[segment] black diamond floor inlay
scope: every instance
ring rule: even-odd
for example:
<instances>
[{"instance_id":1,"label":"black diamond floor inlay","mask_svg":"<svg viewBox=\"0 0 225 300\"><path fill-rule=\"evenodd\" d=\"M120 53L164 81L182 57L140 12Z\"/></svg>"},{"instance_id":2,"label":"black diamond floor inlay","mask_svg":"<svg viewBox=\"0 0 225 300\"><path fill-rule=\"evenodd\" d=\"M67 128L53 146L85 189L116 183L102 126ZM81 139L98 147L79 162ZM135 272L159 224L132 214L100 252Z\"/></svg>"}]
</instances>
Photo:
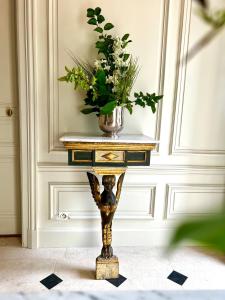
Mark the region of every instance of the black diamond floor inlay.
<instances>
[{"instance_id":1,"label":"black diamond floor inlay","mask_svg":"<svg viewBox=\"0 0 225 300\"><path fill-rule=\"evenodd\" d=\"M128 279L123 276L119 274L119 277L118 278L106 279L106 280L115 286L118 287L125 281Z\"/></svg>"},{"instance_id":2,"label":"black diamond floor inlay","mask_svg":"<svg viewBox=\"0 0 225 300\"><path fill-rule=\"evenodd\" d=\"M39 282L42 283L46 288L50 289L54 287L58 284L64 280L61 279L53 273L52 274L48 276Z\"/></svg>"},{"instance_id":3,"label":"black diamond floor inlay","mask_svg":"<svg viewBox=\"0 0 225 300\"><path fill-rule=\"evenodd\" d=\"M167 278L172 281L180 285L183 285L186 280L188 277L178 272L174 271L167 277Z\"/></svg>"}]
</instances>

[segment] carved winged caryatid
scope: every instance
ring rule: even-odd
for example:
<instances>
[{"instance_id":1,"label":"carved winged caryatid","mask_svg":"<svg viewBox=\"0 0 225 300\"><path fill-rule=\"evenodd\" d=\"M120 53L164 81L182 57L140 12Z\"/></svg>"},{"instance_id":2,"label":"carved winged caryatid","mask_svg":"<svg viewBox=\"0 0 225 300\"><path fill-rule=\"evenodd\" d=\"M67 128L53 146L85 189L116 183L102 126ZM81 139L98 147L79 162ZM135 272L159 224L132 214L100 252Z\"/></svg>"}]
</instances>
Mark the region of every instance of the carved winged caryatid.
<instances>
[{"instance_id":1,"label":"carved winged caryatid","mask_svg":"<svg viewBox=\"0 0 225 300\"><path fill-rule=\"evenodd\" d=\"M112 238L112 229L111 231L113 217L117 207L119 200L121 192L122 185L125 174L126 173L122 173L118 179L116 195L115 196L112 190L116 182L116 178L115 175L104 175L102 178L102 183L104 187L104 191L100 194L100 185L98 179L94 174L87 172L87 174L89 181L93 197L99 209L101 214L102 224L102 235L103 247L100 255L104 258L109 258L113 256L113 250L111 246Z\"/></svg>"}]
</instances>

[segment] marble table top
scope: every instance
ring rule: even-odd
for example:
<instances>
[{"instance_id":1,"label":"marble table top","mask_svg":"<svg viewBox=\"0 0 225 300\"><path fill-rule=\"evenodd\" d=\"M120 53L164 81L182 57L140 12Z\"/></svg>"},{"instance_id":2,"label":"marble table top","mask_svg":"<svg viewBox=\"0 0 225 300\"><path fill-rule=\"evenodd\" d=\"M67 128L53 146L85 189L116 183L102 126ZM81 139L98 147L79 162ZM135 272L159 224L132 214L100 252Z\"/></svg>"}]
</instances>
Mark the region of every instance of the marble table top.
<instances>
[{"instance_id":1,"label":"marble table top","mask_svg":"<svg viewBox=\"0 0 225 300\"><path fill-rule=\"evenodd\" d=\"M72 299L81 300L138 300L225 300L225 290L212 290L184 291L180 291L174 290L176 291L127 291L105 292L68 292L56 291L37 293L28 294L24 293L8 294L0 294L0 300L62 300L74 300Z\"/></svg>"},{"instance_id":2,"label":"marble table top","mask_svg":"<svg viewBox=\"0 0 225 300\"><path fill-rule=\"evenodd\" d=\"M106 137L94 135L88 135L76 133L67 133L60 137L60 141L63 142L84 142L105 143L123 143L152 144L157 144L160 142L148 136L140 134L141 135L126 134L122 134L117 137Z\"/></svg>"}]
</instances>

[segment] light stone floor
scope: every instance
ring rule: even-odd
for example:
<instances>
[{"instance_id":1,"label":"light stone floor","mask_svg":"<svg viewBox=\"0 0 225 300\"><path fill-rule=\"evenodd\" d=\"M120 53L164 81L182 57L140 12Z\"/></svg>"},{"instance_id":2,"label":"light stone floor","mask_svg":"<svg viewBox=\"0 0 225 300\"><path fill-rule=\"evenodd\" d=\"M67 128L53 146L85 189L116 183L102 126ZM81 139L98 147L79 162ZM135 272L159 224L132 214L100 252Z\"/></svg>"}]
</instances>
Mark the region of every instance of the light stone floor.
<instances>
[{"instance_id":1,"label":"light stone floor","mask_svg":"<svg viewBox=\"0 0 225 300\"><path fill-rule=\"evenodd\" d=\"M119 257L120 265L120 274L128 278L118 289L105 280L100 281L94 280L95 259L99 254L101 248L50 248L32 249L21 248L20 241L18 238L0 238L0 292L40 292L47 290L39 281L53 272L64 281L52 289L56 291L103 291L126 290L221 290L225 288L225 261L222 257L218 257L210 255L204 251L197 248L182 247L170 256L165 254L165 249L156 247L152 248L142 247L114 247L114 253ZM167 276L174 270L175 270L189 277L184 285L180 286L167 279Z\"/></svg>"}]
</instances>

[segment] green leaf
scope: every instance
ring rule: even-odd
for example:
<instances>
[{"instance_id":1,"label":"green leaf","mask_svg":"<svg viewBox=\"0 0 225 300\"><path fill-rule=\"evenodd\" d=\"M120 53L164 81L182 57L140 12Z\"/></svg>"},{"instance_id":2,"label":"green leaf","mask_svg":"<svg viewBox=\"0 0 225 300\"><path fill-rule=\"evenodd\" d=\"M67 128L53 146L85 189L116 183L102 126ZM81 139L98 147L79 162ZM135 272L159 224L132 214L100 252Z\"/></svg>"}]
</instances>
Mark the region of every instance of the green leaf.
<instances>
[{"instance_id":1,"label":"green leaf","mask_svg":"<svg viewBox=\"0 0 225 300\"><path fill-rule=\"evenodd\" d=\"M98 15L97 18L98 23L100 24L105 21L105 19L103 15Z\"/></svg>"},{"instance_id":2,"label":"green leaf","mask_svg":"<svg viewBox=\"0 0 225 300\"><path fill-rule=\"evenodd\" d=\"M100 114L104 114L103 115L112 113L112 112L117 105L117 102L116 101L113 101L109 102L103 106L100 110Z\"/></svg>"},{"instance_id":3,"label":"green leaf","mask_svg":"<svg viewBox=\"0 0 225 300\"><path fill-rule=\"evenodd\" d=\"M127 41L122 45L122 48L125 48L128 44L129 43L133 41L131 40Z\"/></svg>"},{"instance_id":4,"label":"green leaf","mask_svg":"<svg viewBox=\"0 0 225 300\"><path fill-rule=\"evenodd\" d=\"M129 35L128 33L126 34L122 37L122 41L124 41L128 39Z\"/></svg>"},{"instance_id":5,"label":"green leaf","mask_svg":"<svg viewBox=\"0 0 225 300\"><path fill-rule=\"evenodd\" d=\"M88 8L87 11L87 17L94 17L95 13L94 9Z\"/></svg>"},{"instance_id":6,"label":"green leaf","mask_svg":"<svg viewBox=\"0 0 225 300\"><path fill-rule=\"evenodd\" d=\"M156 111L155 103L154 105L153 102L150 106L153 113L157 112Z\"/></svg>"},{"instance_id":7,"label":"green leaf","mask_svg":"<svg viewBox=\"0 0 225 300\"><path fill-rule=\"evenodd\" d=\"M124 54L123 59L124 62L129 58L130 54Z\"/></svg>"},{"instance_id":8,"label":"green leaf","mask_svg":"<svg viewBox=\"0 0 225 300\"><path fill-rule=\"evenodd\" d=\"M186 240L193 241L197 242L214 250L218 250L224 253L225 251L225 241L224 237L225 227L225 212L219 213L206 217L198 219L190 220L190 219L185 221L177 227L174 233L170 242L170 249L178 245L181 241Z\"/></svg>"},{"instance_id":9,"label":"green leaf","mask_svg":"<svg viewBox=\"0 0 225 300\"><path fill-rule=\"evenodd\" d=\"M110 23L106 23L104 27L104 30L109 30L113 28L114 26L114 25Z\"/></svg>"},{"instance_id":10,"label":"green leaf","mask_svg":"<svg viewBox=\"0 0 225 300\"><path fill-rule=\"evenodd\" d=\"M63 76L63 77L58 78L59 81L67 81L67 76Z\"/></svg>"},{"instance_id":11,"label":"green leaf","mask_svg":"<svg viewBox=\"0 0 225 300\"><path fill-rule=\"evenodd\" d=\"M105 46L105 42L103 41L97 41L96 44L96 48L100 49L104 47Z\"/></svg>"},{"instance_id":12,"label":"green leaf","mask_svg":"<svg viewBox=\"0 0 225 300\"><path fill-rule=\"evenodd\" d=\"M104 70L98 70L95 76L99 83L100 82L105 83L106 77Z\"/></svg>"},{"instance_id":13,"label":"green leaf","mask_svg":"<svg viewBox=\"0 0 225 300\"><path fill-rule=\"evenodd\" d=\"M103 29L99 27L98 27L93 30L100 33L104 32L103 31Z\"/></svg>"},{"instance_id":14,"label":"green leaf","mask_svg":"<svg viewBox=\"0 0 225 300\"><path fill-rule=\"evenodd\" d=\"M132 114L133 110L133 108L131 104L129 102L126 106L126 107L130 114Z\"/></svg>"},{"instance_id":15,"label":"green leaf","mask_svg":"<svg viewBox=\"0 0 225 300\"><path fill-rule=\"evenodd\" d=\"M155 102L159 102L158 101L163 98L163 95L158 95L160 96L155 96L154 99Z\"/></svg>"},{"instance_id":16,"label":"green leaf","mask_svg":"<svg viewBox=\"0 0 225 300\"><path fill-rule=\"evenodd\" d=\"M94 12L96 15L100 15L101 11L101 8L100 7L96 7L94 11Z\"/></svg>"},{"instance_id":17,"label":"green leaf","mask_svg":"<svg viewBox=\"0 0 225 300\"><path fill-rule=\"evenodd\" d=\"M145 103L142 99L138 98L135 102L136 105L141 105L139 106L145 107Z\"/></svg>"},{"instance_id":18,"label":"green leaf","mask_svg":"<svg viewBox=\"0 0 225 300\"><path fill-rule=\"evenodd\" d=\"M92 18L88 20L90 21L86 22L91 25L97 25L97 20L94 18Z\"/></svg>"},{"instance_id":19,"label":"green leaf","mask_svg":"<svg viewBox=\"0 0 225 300\"><path fill-rule=\"evenodd\" d=\"M96 108L85 108L80 111L84 114L89 114L93 112L96 112Z\"/></svg>"}]
</instances>

